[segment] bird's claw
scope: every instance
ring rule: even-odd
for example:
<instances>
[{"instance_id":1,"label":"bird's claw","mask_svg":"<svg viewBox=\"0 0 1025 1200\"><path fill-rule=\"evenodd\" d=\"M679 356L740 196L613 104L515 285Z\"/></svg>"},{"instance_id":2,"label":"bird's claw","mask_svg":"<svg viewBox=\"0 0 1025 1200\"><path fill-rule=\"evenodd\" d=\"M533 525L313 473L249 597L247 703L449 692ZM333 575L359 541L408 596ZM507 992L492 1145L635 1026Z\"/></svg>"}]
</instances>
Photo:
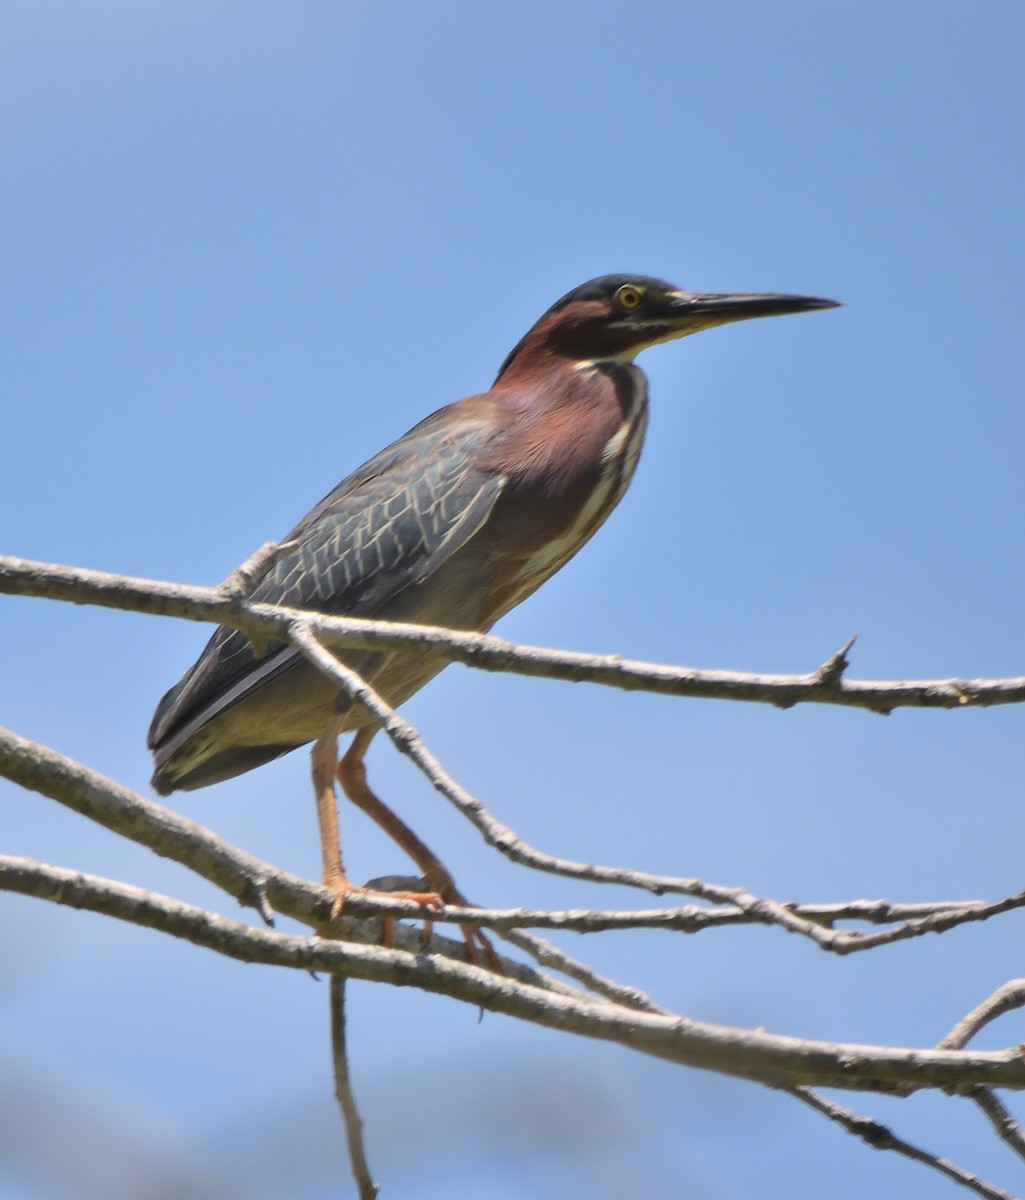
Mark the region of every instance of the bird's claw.
<instances>
[{"instance_id":1,"label":"bird's claw","mask_svg":"<svg viewBox=\"0 0 1025 1200\"><path fill-rule=\"evenodd\" d=\"M325 880L326 884L335 894L330 916L331 923L341 916L347 896L356 895L412 902L426 909L420 940L421 948L427 948L433 935L434 923L430 915L447 906L472 907L455 885L447 870L439 864L425 872L423 879L424 891L386 889L381 887L355 885L344 879ZM503 974L502 963L488 935L479 927L466 924L460 926L468 958L471 964ZM381 944L388 949L393 946L394 917L383 915Z\"/></svg>"},{"instance_id":2,"label":"bird's claw","mask_svg":"<svg viewBox=\"0 0 1025 1200\"><path fill-rule=\"evenodd\" d=\"M337 920L342 914L346 898L352 895L364 896L374 899L381 899L407 901L435 910L441 909L445 902L439 893L432 891L383 890L372 887L353 884L344 879L326 881L326 886L335 893L330 916L331 921Z\"/></svg>"},{"instance_id":3,"label":"bird's claw","mask_svg":"<svg viewBox=\"0 0 1025 1200\"><path fill-rule=\"evenodd\" d=\"M503 974L501 961L488 935L478 926L460 925L469 961L474 965ZM425 873L424 882L435 889L447 904L463 907L473 907L458 889L447 869L438 862ZM424 927L424 944L429 941L433 923L426 921Z\"/></svg>"}]
</instances>

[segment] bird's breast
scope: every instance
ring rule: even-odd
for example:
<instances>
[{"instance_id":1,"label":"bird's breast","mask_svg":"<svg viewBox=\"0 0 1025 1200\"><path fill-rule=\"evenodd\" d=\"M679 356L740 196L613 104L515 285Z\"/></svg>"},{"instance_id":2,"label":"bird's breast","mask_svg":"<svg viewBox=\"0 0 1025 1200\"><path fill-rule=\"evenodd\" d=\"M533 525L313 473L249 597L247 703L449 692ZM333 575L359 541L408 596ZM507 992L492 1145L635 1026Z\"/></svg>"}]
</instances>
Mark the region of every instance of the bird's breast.
<instances>
[{"instance_id":1,"label":"bird's breast","mask_svg":"<svg viewBox=\"0 0 1025 1200\"><path fill-rule=\"evenodd\" d=\"M647 426L647 388L644 374L631 364L616 366L614 373L592 368L605 377L598 381L606 388L604 406L595 403L565 410L560 421L548 421L543 466L510 489L508 510L498 517L502 526L516 525L516 532L505 544L510 550L496 575L493 605L497 618L532 593L582 548L621 500L636 469Z\"/></svg>"}]
</instances>

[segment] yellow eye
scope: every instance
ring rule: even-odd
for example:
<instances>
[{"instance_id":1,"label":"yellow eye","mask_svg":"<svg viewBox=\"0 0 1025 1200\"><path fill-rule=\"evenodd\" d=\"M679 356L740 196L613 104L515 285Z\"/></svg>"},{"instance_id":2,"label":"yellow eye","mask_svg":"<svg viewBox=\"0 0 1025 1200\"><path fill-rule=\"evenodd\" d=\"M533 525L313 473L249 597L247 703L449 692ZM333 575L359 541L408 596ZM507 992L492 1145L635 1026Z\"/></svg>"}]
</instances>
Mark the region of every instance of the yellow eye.
<instances>
[{"instance_id":1,"label":"yellow eye","mask_svg":"<svg viewBox=\"0 0 1025 1200\"><path fill-rule=\"evenodd\" d=\"M615 294L616 301L621 309L627 312L633 312L639 307L642 301L642 295L638 288L628 284L620 287Z\"/></svg>"}]
</instances>

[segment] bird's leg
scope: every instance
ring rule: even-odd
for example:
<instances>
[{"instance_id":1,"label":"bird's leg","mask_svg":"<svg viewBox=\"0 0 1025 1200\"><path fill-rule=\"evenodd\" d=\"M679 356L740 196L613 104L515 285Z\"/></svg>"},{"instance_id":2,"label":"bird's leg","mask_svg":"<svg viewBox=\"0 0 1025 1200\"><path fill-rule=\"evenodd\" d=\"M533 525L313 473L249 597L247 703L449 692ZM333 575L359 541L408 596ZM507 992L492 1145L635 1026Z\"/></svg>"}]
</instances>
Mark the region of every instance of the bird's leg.
<instances>
[{"instance_id":1,"label":"bird's leg","mask_svg":"<svg viewBox=\"0 0 1025 1200\"><path fill-rule=\"evenodd\" d=\"M456 885L450 873L434 853L369 787L364 757L377 728L372 725L358 730L349 748L338 763L337 776L346 795L354 804L373 819L409 856L423 872L425 884L434 890L426 894L439 902L471 907ZM479 965L487 965L500 972L500 961L487 935L479 927L461 926L470 959ZM428 921L425 935L430 933Z\"/></svg>"},{"instance_id":2,"label":"bird's leg","mask_svg":"<svg viewBox=\"0 0 1025 1200\"><path fill-rule=\"evenodd\" d=\"M334 782L338 758L337 747L340 719L334 718L313 746L311 753L311 769L316 801L323 862L323 878L325 885L337 893L331 916L333 920L340 914L345 894L350 888L343 866Z\"/></svg>"},{"instance_id":3,"label":"bird's leg","mask_svg":"<svg viewBox=\"0 0 1025 1200\"><path fill-rule=\"evenodd\" d=\"M336 897L331 913L331 920L335 920L341 913L346 895L353 893L414 901L430 907L438 907L443 903L441 897L434 893L392 892L385 893L353 884L347 879L342 860L335 790L336 773L339 769L337 746L338 735L343 718L337 715L313 745L311 756L312 778L316 799L323 863L323 877L325 885L336 893Z\"/></svg>"}]
</instances>

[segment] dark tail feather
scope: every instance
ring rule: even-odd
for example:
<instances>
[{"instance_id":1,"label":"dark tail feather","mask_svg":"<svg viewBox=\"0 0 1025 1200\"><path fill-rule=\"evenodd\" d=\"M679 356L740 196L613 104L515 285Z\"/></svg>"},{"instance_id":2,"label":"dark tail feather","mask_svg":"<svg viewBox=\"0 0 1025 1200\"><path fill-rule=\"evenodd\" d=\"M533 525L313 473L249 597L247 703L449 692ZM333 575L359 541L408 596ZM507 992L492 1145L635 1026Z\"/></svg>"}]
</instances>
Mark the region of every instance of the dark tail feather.
<instances>
[{"instance_id":1,"label":"dark tail feather","mask_svg":"<svg viewBox=\"0 0 1025 1200\"><path fill-rule=\"evenodd\" d=\"M164 762L159 763L150 783L158 794L166 796L177 790L191 791L230 779L273 760L299 747L302 743L292 743L283 745L229 748L182 773L177 772L173 755Z\"/></svg>"}]
</instances>

